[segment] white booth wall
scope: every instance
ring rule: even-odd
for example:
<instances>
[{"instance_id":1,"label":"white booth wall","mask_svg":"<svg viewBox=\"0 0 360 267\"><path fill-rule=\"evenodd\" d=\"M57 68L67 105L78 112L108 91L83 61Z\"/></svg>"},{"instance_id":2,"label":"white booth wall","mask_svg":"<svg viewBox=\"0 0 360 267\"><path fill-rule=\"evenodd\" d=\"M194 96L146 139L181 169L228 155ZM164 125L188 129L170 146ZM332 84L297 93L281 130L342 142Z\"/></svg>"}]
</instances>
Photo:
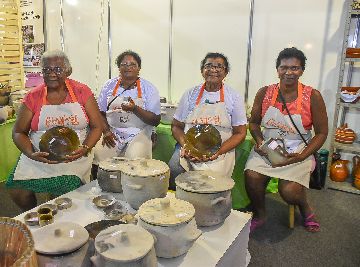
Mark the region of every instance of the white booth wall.
<instances>
[{"instance_id":1,"label":"white booth wall","mask_svg":"<svg viewBox=\"0 0 360 267\"><path fill-rule=\"evenodd\" d=\"M170 21L170 0L114 0L109 2L110 6L111 50L111 77L117 76L118 72L115 62L116 55L129 48L139 53L142 59L141 76L155 84L159 90L160 95L177 102L186 89L202 82L200 70L200 62L207 52L222 52L229 58L231 69L225 82L243 94L245 93L245 82L249 27L250 5L251 0L225 0L221 1L209 0L173 0L173 15L172 28ZM299 1L277 0L254 0L252 49L249 81L248 102L251 105L257 91L262 86L277 82L275 63L278 53L285 47L294 46L304 51L308 59L306 69L301 80L306 84L311 85L320 90L325 100L329 117L329 126L332 126L338 78L346 9L345 0L307 0ZM108 1L102 1L106 4L102 37L100 44L100 66L97 80L95 71L102 8L100 0L63 0L64 46L73 66L73 73L71 77L89 85L97 95L103 83L109 78L108 31ZM46 0L46 29L47 49L61 49L60 27L61 21L59 0ZM169 44L170 40L172 45L171 62L171 74L169 70ZM169 88L169 75L172 79ZM355 74L354 79L359 79Z\"/></svg>"}]
</instances>

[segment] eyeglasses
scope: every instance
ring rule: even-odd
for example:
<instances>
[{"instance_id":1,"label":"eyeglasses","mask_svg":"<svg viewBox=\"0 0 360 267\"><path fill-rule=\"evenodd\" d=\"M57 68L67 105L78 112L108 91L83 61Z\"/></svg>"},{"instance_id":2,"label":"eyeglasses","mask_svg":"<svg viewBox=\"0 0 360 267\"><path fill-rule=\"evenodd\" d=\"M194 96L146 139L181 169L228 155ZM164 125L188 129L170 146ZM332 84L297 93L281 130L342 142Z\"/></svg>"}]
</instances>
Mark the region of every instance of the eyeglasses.
<instances>
[{"instance_id":1,"label":"eyeglasses","mask_svg":"<svg viewBox=\"0 0 360 267\"><path fill-rule=\"evenodd\" d=\"M225 69L225 66L221 65L216 65L209 63L207 64L205 64L204 67L205 70L209 70L214 69L216 71L221 71Z\"/></svg>"},{"instance_id":2,"label":"eyeglasses","mask_svg":"<svg viewBox=\"0 0 360 267\"><path fill-rule=\"evenodd\" d=\"M48 67L42 68L43 75L44 74L48 75L51 74L53 72L58 75L62 74L64 70L62 67L59 67L58 66L51 68L52 67Z\"/></svg>"},{"instance_id":3,"label":"eyeglasses","mask_svg":"<svg viewBox=\"0 0 360 267\"><path fill-rule=\"evenodd\" d=\"M279 66L278 69L283 72L287 72L288 70L293 71L297 71L302 70L302 67L300 66Z\"/></svg>"},{"instance_id":4,"label":"eyeglasses","mask_svg":"<svg viewBox=\"0 0 360 267\"><path fill-rule=\"evenodd\" d=\"M126 63L122 63L121 62L120 67L125 68L133 69L137 68L138 65L136 63L132 62L124 62Z\"/></svg>"}]
</instances>

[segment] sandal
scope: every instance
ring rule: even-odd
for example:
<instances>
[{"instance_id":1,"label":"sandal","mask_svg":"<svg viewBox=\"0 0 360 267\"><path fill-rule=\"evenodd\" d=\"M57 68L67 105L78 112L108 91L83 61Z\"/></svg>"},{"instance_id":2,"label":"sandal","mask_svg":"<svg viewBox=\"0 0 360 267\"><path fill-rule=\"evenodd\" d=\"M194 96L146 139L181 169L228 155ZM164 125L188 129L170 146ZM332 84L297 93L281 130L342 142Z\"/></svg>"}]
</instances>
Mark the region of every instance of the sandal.
<instances>
[{"instance_id":1,"label":"sandal","mask_svg":"<svg viewBox=\"0 0 360 267\"><path fill-rule=\"evenodd\" d=\"M250 233L254 232L257 228L262 226L265 222L265 220L257 219L258 218L253 218L251 221L250 229Z\"/></svg>"},{"instance_id":2,"label":"sandal","mask_svg":"<svg viewBox=\"0 0 360 267\"><path fill-rule=\"evenodd\" d=\"M314 233L315 232L319 232L320 230L320 224L315 219L315 214L313 213L312 212L309 216L304 219L304 226L307 231L310 232Z\"/></svg>"}]
</instances>

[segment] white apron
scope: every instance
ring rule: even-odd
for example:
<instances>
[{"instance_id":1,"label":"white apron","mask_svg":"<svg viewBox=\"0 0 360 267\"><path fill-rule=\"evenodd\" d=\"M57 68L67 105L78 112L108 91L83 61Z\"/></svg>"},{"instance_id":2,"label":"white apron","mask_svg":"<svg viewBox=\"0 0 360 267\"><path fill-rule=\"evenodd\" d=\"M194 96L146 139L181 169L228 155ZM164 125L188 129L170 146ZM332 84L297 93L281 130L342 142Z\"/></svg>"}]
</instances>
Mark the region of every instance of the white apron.
<instances>
[{"instance_id":1,"label":"white apron","mask_svg":"<svg viewBox=\"0 0 360 267\"><path fill-rule=\"evenodd\" d=\"M47 130L56 126L65 126L74 130L78 135L81 143L83 142L87 135L88 124L84 109L79 103L68 80L66 80L65 83L72 101L71 103L66 103L58 105L46 105L47 89L46 87L43 100L43 104L40 111L39 118L38 130L30 132L29 137L37 152L39 149L39 142L42 135ZM25 180L47 178L55 177L65 175L75 175L79 177L83 183L88 183L90 180L91 166L94 154L90 152L87 157L82 157L74 161L67 163L49 164L33 160L22 153L14 174L14 180Z\"/></svg>"},{"instance_id":2,"label":"white apron","mask_svg":"<svg viewBox=\"0 0 360 267\"><path fill-rule=\"evenodd\" d=\"M184 131L185 133L193 126L197 124L210 124L216 127L216 129L221 133L222 143L229 139L232 135L232 129L230 117L227 112L224 100L224 86L221 87L220 92L220 101L213 104L207 103L199 104L205 89L205 84L203 84L196 101L196 106L192 112L188 116L185 121L185 127ZM192 162L184 158L180 158L180 164L186 171L193 170L211 170L217 172L226 177L231 178L235 162L235 148L230 151L221 155L216 160L205 162Z\"/></svg>"},{"instance_id":3,"label":"white apron","mask_svg":"<svg viewBox=\"0 0 360 267\"><path fill-rule=\"evenodd\" d=\"M108 106L106 116L108 123L111 127L111 132L113 132L117 138L115 148L111 148L102 145L99 141L95 147L95 154L94 165L110 157L117 156L124 156L128 158L135 158L139 157L144 158L152 158L152 143L151 138L152 126L145 123L137 116L133 112L129 112L122 110L121 106L123 103L127 103L127 97L121 97L122 91L118 96L117 92L121 82L119 78L111 96L109 97L107 101ZM140 83L140 79L136 80L138 97L139 98L133 99L137 106L144 108L144 100L143 102ZM129 133L125 128L130 128L133 130Z\"/></svg>"},{"instance_id":4,"label":"white apron","mask_svg":"<svg viewBox=\"0 0 360 267\"><path fill-rule=\"evenodd\" d=\"M299 153L304 149L305 145L292 123L289 116L281 113L278 109L274 107L278 94L279 86L273 95L270 106L262 119L261 125L264 127L263 134L265 141L271 137L276 138L283 138L287 152L292 153ZM273 168L265 157L261 156L252 149L244 170L249 169L267 176L296 182L308 188L310 176L313 164L313 155L303 161L280 167ZM306 140L311 140L311 131L304 129L301 116L302 98L302 87L299 82L298 86L297 109L297 114L293 114L291 115L297 127Z\"/></svg>"}]
</instances>

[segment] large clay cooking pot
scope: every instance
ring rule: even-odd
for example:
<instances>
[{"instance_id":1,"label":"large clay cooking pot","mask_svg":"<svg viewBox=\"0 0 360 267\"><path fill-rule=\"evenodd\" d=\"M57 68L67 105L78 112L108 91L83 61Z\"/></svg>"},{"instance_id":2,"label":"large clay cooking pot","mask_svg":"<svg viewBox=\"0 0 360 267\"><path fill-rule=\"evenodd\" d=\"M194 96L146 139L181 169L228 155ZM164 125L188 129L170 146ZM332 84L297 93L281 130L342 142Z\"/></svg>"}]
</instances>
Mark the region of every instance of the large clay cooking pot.
<instances>
[{"instance_id":1,"label":"large clay cooking pot","mask_svg":"<svg viewBox=\"0 0 360 267\"><path fill-rule=\"evenodd\" d=\"M195 207L195 219L198 226L210 226L222 223L230 214L232 205L231 190L234 185L234 181L230 178L224 177L215 172L209 171L188 171L176 177L176 198L190 202Z\"/></svg>"},{"instance_id":2,"label":"large clay cooking pot","mask_svg":"<svg viewBox=\"0 0 360 267\"><path fill-rule=\"evenodd\" d=\"M187 252L201 234L201 232L197 227L194 216L195 216L195 209L191 203L175 198L157 198L149 200L141 205L138 212L139 217L138 224L156 237L155 249L157 257L170 258L179 256Z\"/></svg>"},{"instance_id":3,"label":"large clay cooking pot","mask_svg":"<svg viewBox=\"0 0 360 267\"><path fill-rule=\"evenodd\" d=\"M347 165L349 162L348 160L344 160L340 159L332 163L330 170L330 177L333 181L338 182L344 182L347 178L349 174L349 170Z\"/></svg>"}]
</instances>

